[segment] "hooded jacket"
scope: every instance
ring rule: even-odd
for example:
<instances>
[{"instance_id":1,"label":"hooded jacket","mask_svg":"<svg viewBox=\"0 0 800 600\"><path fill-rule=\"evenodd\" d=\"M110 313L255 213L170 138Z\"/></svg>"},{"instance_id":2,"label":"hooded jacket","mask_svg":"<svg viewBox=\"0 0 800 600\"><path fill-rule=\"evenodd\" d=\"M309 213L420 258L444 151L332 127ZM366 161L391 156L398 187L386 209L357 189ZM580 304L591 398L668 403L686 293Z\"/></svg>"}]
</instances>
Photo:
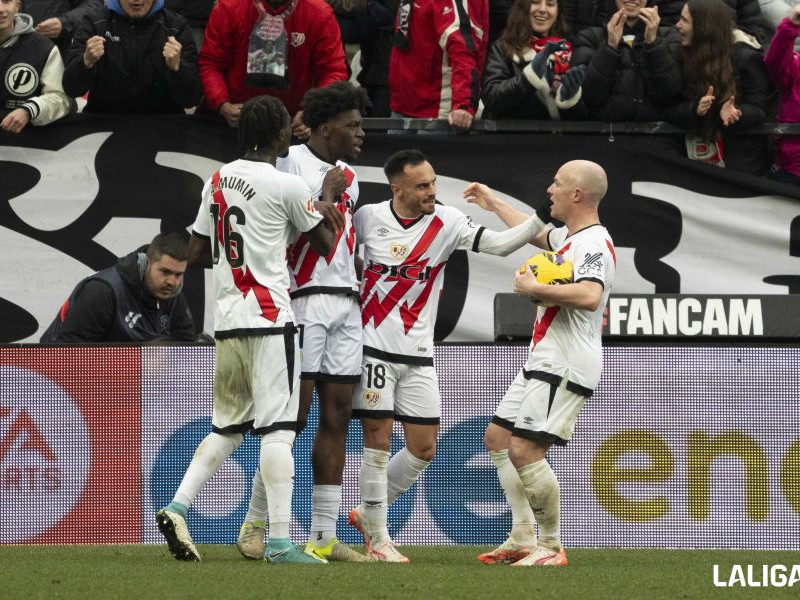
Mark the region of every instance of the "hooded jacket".
<instances>
[{"instance_id":1,"label":"hooded jacket","mask_svg":"<svg viewBox=\"0 0 800 600\"><path fill-rule=\"evenodd\" d=\"M777 120L782 123L800 123L800 55L793 50L800 31L800 26L793 23L789 18L785 18L778 26L764 60L770 79L781 90L780 107ZM800 136L778 136L776 143L775 162L784 170L800 177Z\"/></svg>"},{"instance_id":2,"label":"hooded jacket","mask_svg":"<svg viewBox=\"0 0 800 600\"><path fill-rule=\"evenodd\" d=\"M148 15L141 19L131 19L124 14L117 0L109 0L108 5L99 12L85 16L78 27L68 54L63 81L65 92L74 98L91 91L84 111L114 113L176 113L197 105L201 98L201 89L197 66L197 52L191 30L183 17L171 11L163 9L163 0L157 0ZM83 57L87 41L94 36L100 36L106 39L104 54L90 70L85 67ZM171 35L182 45L179 70L175 72L168 68L162 53L167 40Z\"/></svg>"},{"instance_id":3,"label":"hooded jacket","mask_svg":"<svg viewBox=\"0 0 800 600\"><path fill-rule=\"evenodd\" d=\"M49 39L35 32L32 25L33 18L26 14L18 13L15 18L13 34L0 45L0 75L2 83L0 89L0 119L17 108L24 108L29 113L32 125L45 125L65 116L70 111L71 103L69 97L65 94L61 84L64 67L61 57L57 49Z\"/></svg>"},{"instance_id":4,"label":"hooded jacket","mask_svg":"<svg viewBox=\"0 0 800 600\"><path fill-rule=\"evenodd\" d=\"M117 260L116 265L100 271L79 282L51 324L40 339L41 343L109 343L167 341L192 341L196 339L194 323L183 293L167 300L158 300L144 286L142 282L147 264L146 245Z\"/></svg>"}]
</instances>

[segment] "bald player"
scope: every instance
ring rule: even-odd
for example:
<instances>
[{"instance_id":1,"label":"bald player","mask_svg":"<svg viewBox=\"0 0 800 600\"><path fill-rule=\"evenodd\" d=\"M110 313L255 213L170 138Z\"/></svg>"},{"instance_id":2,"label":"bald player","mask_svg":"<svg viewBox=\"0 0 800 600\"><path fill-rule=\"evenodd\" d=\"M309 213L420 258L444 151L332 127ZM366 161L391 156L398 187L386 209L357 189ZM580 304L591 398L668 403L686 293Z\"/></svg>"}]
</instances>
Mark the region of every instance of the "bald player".
<instances>
[{"instance_id":1,"label":"bald player","mask_svg":"<svg viewBox=\"0 0 800 600\"><path fill-rule=\"evenodd\" d=\"M574 265L573 283L558 285L541 285L529 269L514 277L514 292L537 301L535 325L527 361L507 390L486 430L484 438L512 513L512 530L507 540L498 548L477 558L487 564L509 563L513 566L565 566L568 561L560 539L560 489L558 480L545 457L551 445L566 445L572 435L577 414L598 383L602 367L602 316L614 278L616 261L613 243L608 232L600 223L598 207L607 190L607 179L604 170L596 163L576 159L565 164L557 172L548 190L551 217L564 223L563 227L548 227L540 231L531 242L538 247L561 254ZM529 216L497 198L484 184L472 183L464 191L465 199L495 213L510 227L522 222ZM537 522L539 526L538 541L534 527Z\"/></svg>"}]
</instances>

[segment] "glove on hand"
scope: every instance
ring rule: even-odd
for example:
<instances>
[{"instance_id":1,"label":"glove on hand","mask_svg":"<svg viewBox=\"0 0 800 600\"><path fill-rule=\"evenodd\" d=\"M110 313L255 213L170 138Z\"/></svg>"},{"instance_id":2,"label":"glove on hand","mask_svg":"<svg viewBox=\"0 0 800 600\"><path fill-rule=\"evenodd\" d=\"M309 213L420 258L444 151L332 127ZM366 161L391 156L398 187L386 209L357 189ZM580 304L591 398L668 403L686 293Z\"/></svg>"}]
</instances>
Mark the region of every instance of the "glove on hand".
<instances>
[{"instance_id":1,"label":"glove on hand","mask_svg":"<svg viewBox=\"0 0 800 600\"><path fill-rule=\"evenodd\" d=\"M570 68L561 78L561 87L560 89L561 99L565 101L572 99L579 91L585 78L585 65L579 65Z\"/></svg>"},{"instance_id":2,"label":"glove on hand","mask_svg":"<svg viewBox=\"0 0 800 600\"><path fill-rule=\"evenodd\" d=\"M535 55L531 62L531 68L538 78L544 79L548 68L549 59L552 54L559 51L567 51L567 46L565 40L560 40L556 42L547 42L543 49Z\"/></svg>"}]
</instances>

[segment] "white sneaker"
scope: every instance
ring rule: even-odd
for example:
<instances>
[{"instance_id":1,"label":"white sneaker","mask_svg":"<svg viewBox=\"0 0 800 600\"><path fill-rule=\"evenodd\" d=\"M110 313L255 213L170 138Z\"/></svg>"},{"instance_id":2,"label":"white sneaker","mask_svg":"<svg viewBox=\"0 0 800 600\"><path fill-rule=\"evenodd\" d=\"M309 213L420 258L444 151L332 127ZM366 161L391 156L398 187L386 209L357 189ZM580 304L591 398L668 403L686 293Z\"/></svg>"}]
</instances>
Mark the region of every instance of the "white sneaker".
<instances>
[{"instance_id":1,"label":"white sneaker","mask_svg":"<svg viewBox=\"0 0 800 600\"><path fill-rule=\"evenodd\" d=\"M249 559L259 560L263 558L266 545L264 540L266 529L266 522L245 522L241 526L237 541L236 546L240 553L245 557Z\"/></svg>"},{"instance_id":2,"label":"white sneaker","mask_svg":"<svg viewBox=\"0 0 800 600\"><path fill-rule=\"evenodd\" d=\"M367 550L367 560L376 562L409 563L409 559L398 551L391 539L372 543Z\"/></svg>"},{"instance_id":3,"label":"white sneaker","mask_svg":"<svg viewBox=\"0 0 800 600\"><path fill-rule=\"evenodd\" d=\"M189 533L185 519L179 514L162 508L157 514L156 520L159 530L166 540L171 554L175 559L189 562L201 560L200 556Z\"/></svg>"},{"instance_id":4,"label":"white sneaker","mask_svg":"<svg viewBox=\"0 0 800 600\"><path fill-rule=\"evenodd\" d=\"M512 567L525 566L567 566L568 562L566 554L563 548L557 551L541 546L537 546L529 555L511 564Z\"/></svg>"}]
</instances>

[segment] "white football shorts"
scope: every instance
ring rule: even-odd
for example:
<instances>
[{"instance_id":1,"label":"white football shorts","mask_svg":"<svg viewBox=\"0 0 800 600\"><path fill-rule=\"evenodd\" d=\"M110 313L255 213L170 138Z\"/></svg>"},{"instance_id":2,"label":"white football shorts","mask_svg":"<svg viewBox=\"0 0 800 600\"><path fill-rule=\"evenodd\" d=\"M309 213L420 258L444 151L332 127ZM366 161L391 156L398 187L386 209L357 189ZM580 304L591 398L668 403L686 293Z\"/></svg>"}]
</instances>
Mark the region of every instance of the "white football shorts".
<instances>
[{"instance_id":1,"label":"white football shorts","mask_svg":"<svg viewBox=\"0 0 800 600\"><path fill-rule=\"evenodd\" d=\"M360 380L362 357L362 327L360 310L357 299L353 296L341 294L313 294L292 299L292 309L299 324L301 340L301 378L338 383L356 383Z\"/></svg>"},{"instance_id":2,"label":"white football shorts","mask_svg":"<svg viewBox=\"0 0 800 600\"><path fill-rule=\"evenodd\" d=\"M556 445L565 445L571 439L577 416L587 399L592 394L592 390L569 381L567 368L560 373L521 369L509 387L494 414L492 422L512 432L512 435Z\"/></svg>"},{"instance_id":3,"label":"white football shorts","mask_svg":"<svg viewBox=\"0 0 800 600\"><path fill-rule=\"evenodd\" d=\"M294 431L297 425L299 398L299 346L298 335L291 325L283 334L260 335L234 337L216 340L216 355L213 416L212 420L213 430L219 433L252 432L257 435L263 435L272 431L283 429Z\"/></svg>"},{"instance_id":4,"label":"white football shorts","mask_svg":"<svg viewBox=\"0 0 800 600\"><path fill-rule=\"evenodd\" d=\"M435 367L405 364L385 361L372 357L364 356L361 379L354 389L353 400L353 418L392 418L397 421L415 424L439 424L441 411L438 383Z\"/></svg>"}]
</instances>

